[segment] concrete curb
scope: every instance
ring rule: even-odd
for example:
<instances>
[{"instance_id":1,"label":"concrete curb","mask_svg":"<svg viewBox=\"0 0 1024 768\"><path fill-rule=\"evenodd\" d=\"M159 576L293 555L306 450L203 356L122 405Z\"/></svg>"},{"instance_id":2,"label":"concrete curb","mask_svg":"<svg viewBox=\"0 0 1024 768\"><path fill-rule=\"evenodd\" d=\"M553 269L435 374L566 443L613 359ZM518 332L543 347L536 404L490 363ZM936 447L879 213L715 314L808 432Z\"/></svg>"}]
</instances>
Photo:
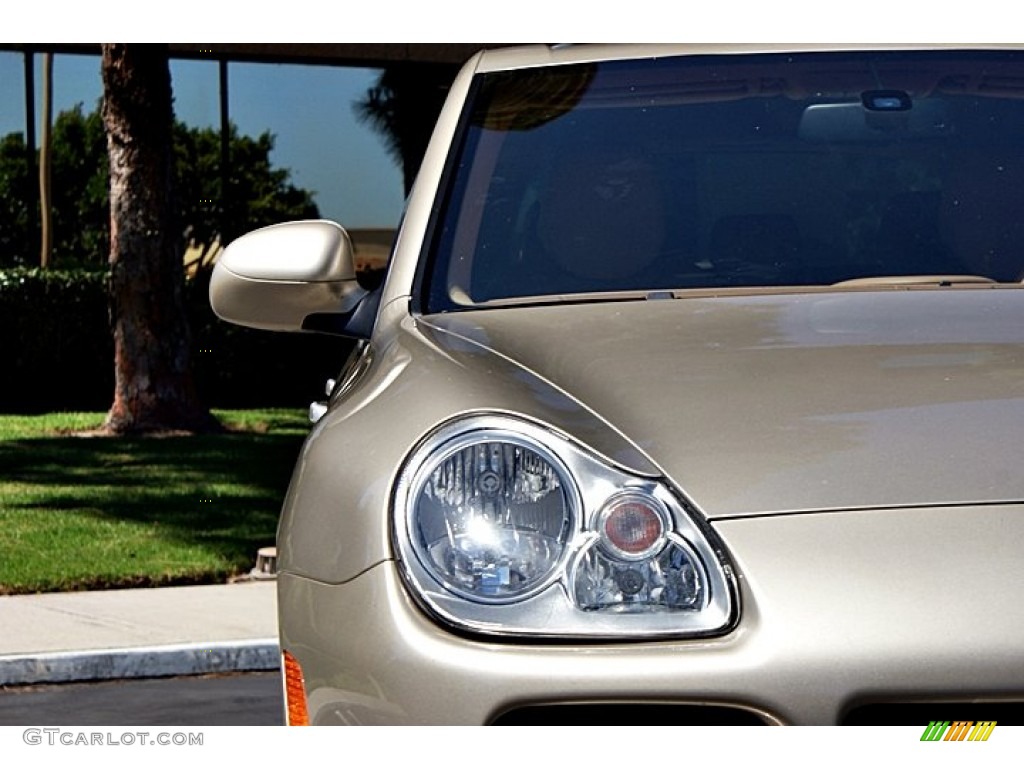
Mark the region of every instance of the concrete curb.
<instances>
[{"instance_id":1,"label":"concrete curb","mask_svg":"<svg viewBox=\"0 0 1024 768\"><path fill-rule=\"evenodd\" d=\"M204 674L230 672L278 670L280 666L280 652L277 638L251 640L196 643L89 651L76 651L0 656L0 686L8 686Z\"/></svg>"}]
</instances>

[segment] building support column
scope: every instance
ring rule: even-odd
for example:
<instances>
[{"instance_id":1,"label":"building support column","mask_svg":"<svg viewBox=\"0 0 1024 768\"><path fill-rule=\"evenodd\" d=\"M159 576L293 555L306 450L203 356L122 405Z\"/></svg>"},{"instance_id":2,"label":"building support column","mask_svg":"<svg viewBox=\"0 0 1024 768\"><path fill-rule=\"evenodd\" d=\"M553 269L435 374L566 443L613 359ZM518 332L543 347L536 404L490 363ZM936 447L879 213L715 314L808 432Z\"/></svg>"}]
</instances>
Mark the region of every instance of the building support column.
<instances>
[{"instance_id":1,"label":"building support column","mask_svg":"<svg viewBox=\"0 0 1024 768\"><path fill-rule=\"evenodd\" d=\"M24 53L25 119L26 120L25 137L26 182L23 192L26 209L26 225L27 241L25 245L25 258L39 252L37 216L38 187L34 182L37 178L36 149L34 51L27 48Z\"/></svg>"},{"instance_id":2,"label":"building support column","mask_svg":"<svg viewBox=\"0 0 1024 768\"><path fill-rule=\"evenodd\" d=\"M231 208L230 167L230 127L229 106L228 63L227 59L222 58L218 60L219 68L220 141L220 239L222 247L226 246L237 234L228 230L229 214Z\"/></svg>"}]
</instances>

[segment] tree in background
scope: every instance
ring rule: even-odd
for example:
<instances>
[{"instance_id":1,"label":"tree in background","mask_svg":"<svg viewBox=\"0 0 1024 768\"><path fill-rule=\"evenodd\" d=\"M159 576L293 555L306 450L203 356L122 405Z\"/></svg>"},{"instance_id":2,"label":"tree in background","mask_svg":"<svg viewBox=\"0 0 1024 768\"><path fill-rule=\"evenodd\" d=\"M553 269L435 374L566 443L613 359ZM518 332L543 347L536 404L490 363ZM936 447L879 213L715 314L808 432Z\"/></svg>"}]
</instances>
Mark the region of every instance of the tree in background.
<instances>
[{"instance_id":1,"label":"tree in background","mask_svg":"<svg viewBox=\"0 0 1024 768\"><path fill-rule=\"evenodd\" d=\"M230 153L233 160L229 176L231 206L222 218L220 210L220 133L212 128L196 128L175 121L173 136L174 180L179 207L180 233L184 247L191 241L210 246L219 236L222 223L235 233L288 220L320 217L312 192L292 185L290 170L271 165L274 136L267 131L257 137L239 135L236 126L231 126ZM105 265L109 251L109 168L105 133L99 109L86 114L81 105L60 113L55 119L52 139L54 256L57 267L84 267ZM28 211L26 205L28 180L23 133L12 133L0 138L0 267L25 266L37 263L37 254L27 252Z\"/></svg>"},{"instance_id":2,"label":"tree in background","mask_svg":"<svg viewBox=\"0 0 1024 768\"><path fill-rule=\"evenodd\" d=\"M103 122L106 130L110 173L110 295L114 345L115 393L103 428L117 434L173 430L204 431L215 428L215 421L200 401L192 376L190 339L183 298L182 252L173 194L172 147L173 116L170 72L166 45L102 44Z\"/></svg>"},{"instance_id":3,"label":"tree in background","mask_svg":"<svg viewBox=\"0 0 1024 768\"><path fill-rule=\"evenodd\" d=\"M54 270L39 270L39 247L29 235L31 222L39 217L35 170L29 171L24 134L17 132L0 137L0 313L12 332L0 337L4 364L0 369L0 393L8 411L31 412L68 407L91 410L109 407L114 383L113 349L102 288L110 254L109 160L102 112L78 106L55 116L52 135ZM242 135L230 126L229 210L221 211L220 130L192 127L175 121L172 137L176 217L166 226L180 258L188 244L209 246L221 239L221 227L234 234L287 220L320 217L312 192L293 185L290 171L273 165L274 136L268 132L255 136ZM348 352L332 339L311 335L288 339L223 324L211 312L205 292L210 270L188 271L184 295L191 327L193 375L205 401L222 406L292 404L334 372L315 361L343 359ZM138 424L123 431L174 429L181 427ZM211 247L188 249L186 258L192 261L201 250L209 254ZM141 302L163 301L151 292ZM270 380L252 387L254 377ZM76 378L74 387L67 386L68 374Z\"/></svg>"},{"instance_id":4,"label":"tree in background","mask_svg":"<svg viewBox=\"0 0 1024 768\"><path fill-rule=\"evenodd\" d=\"M24 266L34 262L28 252L28 233L29 219L26 201L29 197L28 176L24 137L23 133L12 133L0 138L0 266Z\"/></svg>"},{"instance_id":5,"label":"tree in background","mask_svg":"<svg viewBox=\"0 0 1024 768\"><path fill-rule=\"evenodd\" d=\"M290 181L290 170L273 167L269 158L274 146L274 136L267 131L257 137L240 136L235 125L231 126L229 140L231 167L228 177L229 189L225 197L229 204L222 216L219 172L220 156L220 133L212 128L190 128L179 122L174 131L175 177L178 186L182 220L188 240L207 245L222 237L221 227L226 228L228 235L290 220L319 218L320 214L311 192L294 186Z\"/></svg>"},{"instance_id":6,"label":"tree in background","mask_svg":"<svg viewBox=\"0 0 1024 768\"><path fill-rule=\"evenodd\" d=\"M81 265L104 260L109 253L109 227L110 219L107 141L102 118L98 110L85 116L79 104L74 109L60 113L54 122L52 144L53 250L56 264Z\"/></svg>"},{"instance_id":7,"label":"tree in background","mask_svg":"<svg viewBox=\"0 0 1024 768\"><path fill-rule=\"evenodd\" d=\"M458 68L445 65L393 65L383 70L375 85L368 90L366 96L354 105L357 117L374 128L382 137L388 152L402 168L405 191L409 192L417 174L428 144L433 128Z\"/></svg>"}]
</instances>

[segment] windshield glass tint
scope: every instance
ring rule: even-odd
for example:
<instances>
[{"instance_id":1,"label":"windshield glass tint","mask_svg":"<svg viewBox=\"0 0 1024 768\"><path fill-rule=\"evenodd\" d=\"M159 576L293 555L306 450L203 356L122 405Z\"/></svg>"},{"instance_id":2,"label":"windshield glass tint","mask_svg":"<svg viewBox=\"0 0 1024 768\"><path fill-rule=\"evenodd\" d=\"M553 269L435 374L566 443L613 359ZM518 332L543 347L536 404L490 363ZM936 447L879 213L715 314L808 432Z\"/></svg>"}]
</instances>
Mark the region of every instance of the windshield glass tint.
<instances>
[{"instance_id":1,"label":"windshield glass tint","mask_svg":"<svg viewBox=\"0 0 1024 768\"><path fill-rule=\"evenodd\" d=\"M734 287L830 285L851 279L911 275L975 275L1001 282L1020 282L1024 265L1024 68L1017 53L904 52L896 53L687 57L528 69L480 76L435 240L429 274L428 311L448 310L500 299L629 290L647 291Z\"/></svg>"}]
</instances>

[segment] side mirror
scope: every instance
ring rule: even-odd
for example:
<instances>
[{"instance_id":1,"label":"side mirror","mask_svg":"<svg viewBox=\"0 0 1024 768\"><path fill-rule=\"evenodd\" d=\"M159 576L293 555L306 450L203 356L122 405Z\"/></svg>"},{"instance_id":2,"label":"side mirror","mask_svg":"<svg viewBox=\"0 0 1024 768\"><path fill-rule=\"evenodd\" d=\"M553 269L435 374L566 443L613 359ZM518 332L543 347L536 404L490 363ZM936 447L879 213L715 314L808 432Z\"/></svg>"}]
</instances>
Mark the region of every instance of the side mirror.
<instances>
[{"instance_id":1,"label":"side mirror","mask_svg":"<svg viewBox=\"0 0 1024 768\"><path fill-rule=\"evenodd\" d=\"M218 259L211 278L209 296L212 309L223 320L243 326L276 331L324 331L345 335L368 336L376 309L356 280L352 244L346 231L333 221L292 221L253 231L231 242Z\"/></svg>"}]
</instances>

